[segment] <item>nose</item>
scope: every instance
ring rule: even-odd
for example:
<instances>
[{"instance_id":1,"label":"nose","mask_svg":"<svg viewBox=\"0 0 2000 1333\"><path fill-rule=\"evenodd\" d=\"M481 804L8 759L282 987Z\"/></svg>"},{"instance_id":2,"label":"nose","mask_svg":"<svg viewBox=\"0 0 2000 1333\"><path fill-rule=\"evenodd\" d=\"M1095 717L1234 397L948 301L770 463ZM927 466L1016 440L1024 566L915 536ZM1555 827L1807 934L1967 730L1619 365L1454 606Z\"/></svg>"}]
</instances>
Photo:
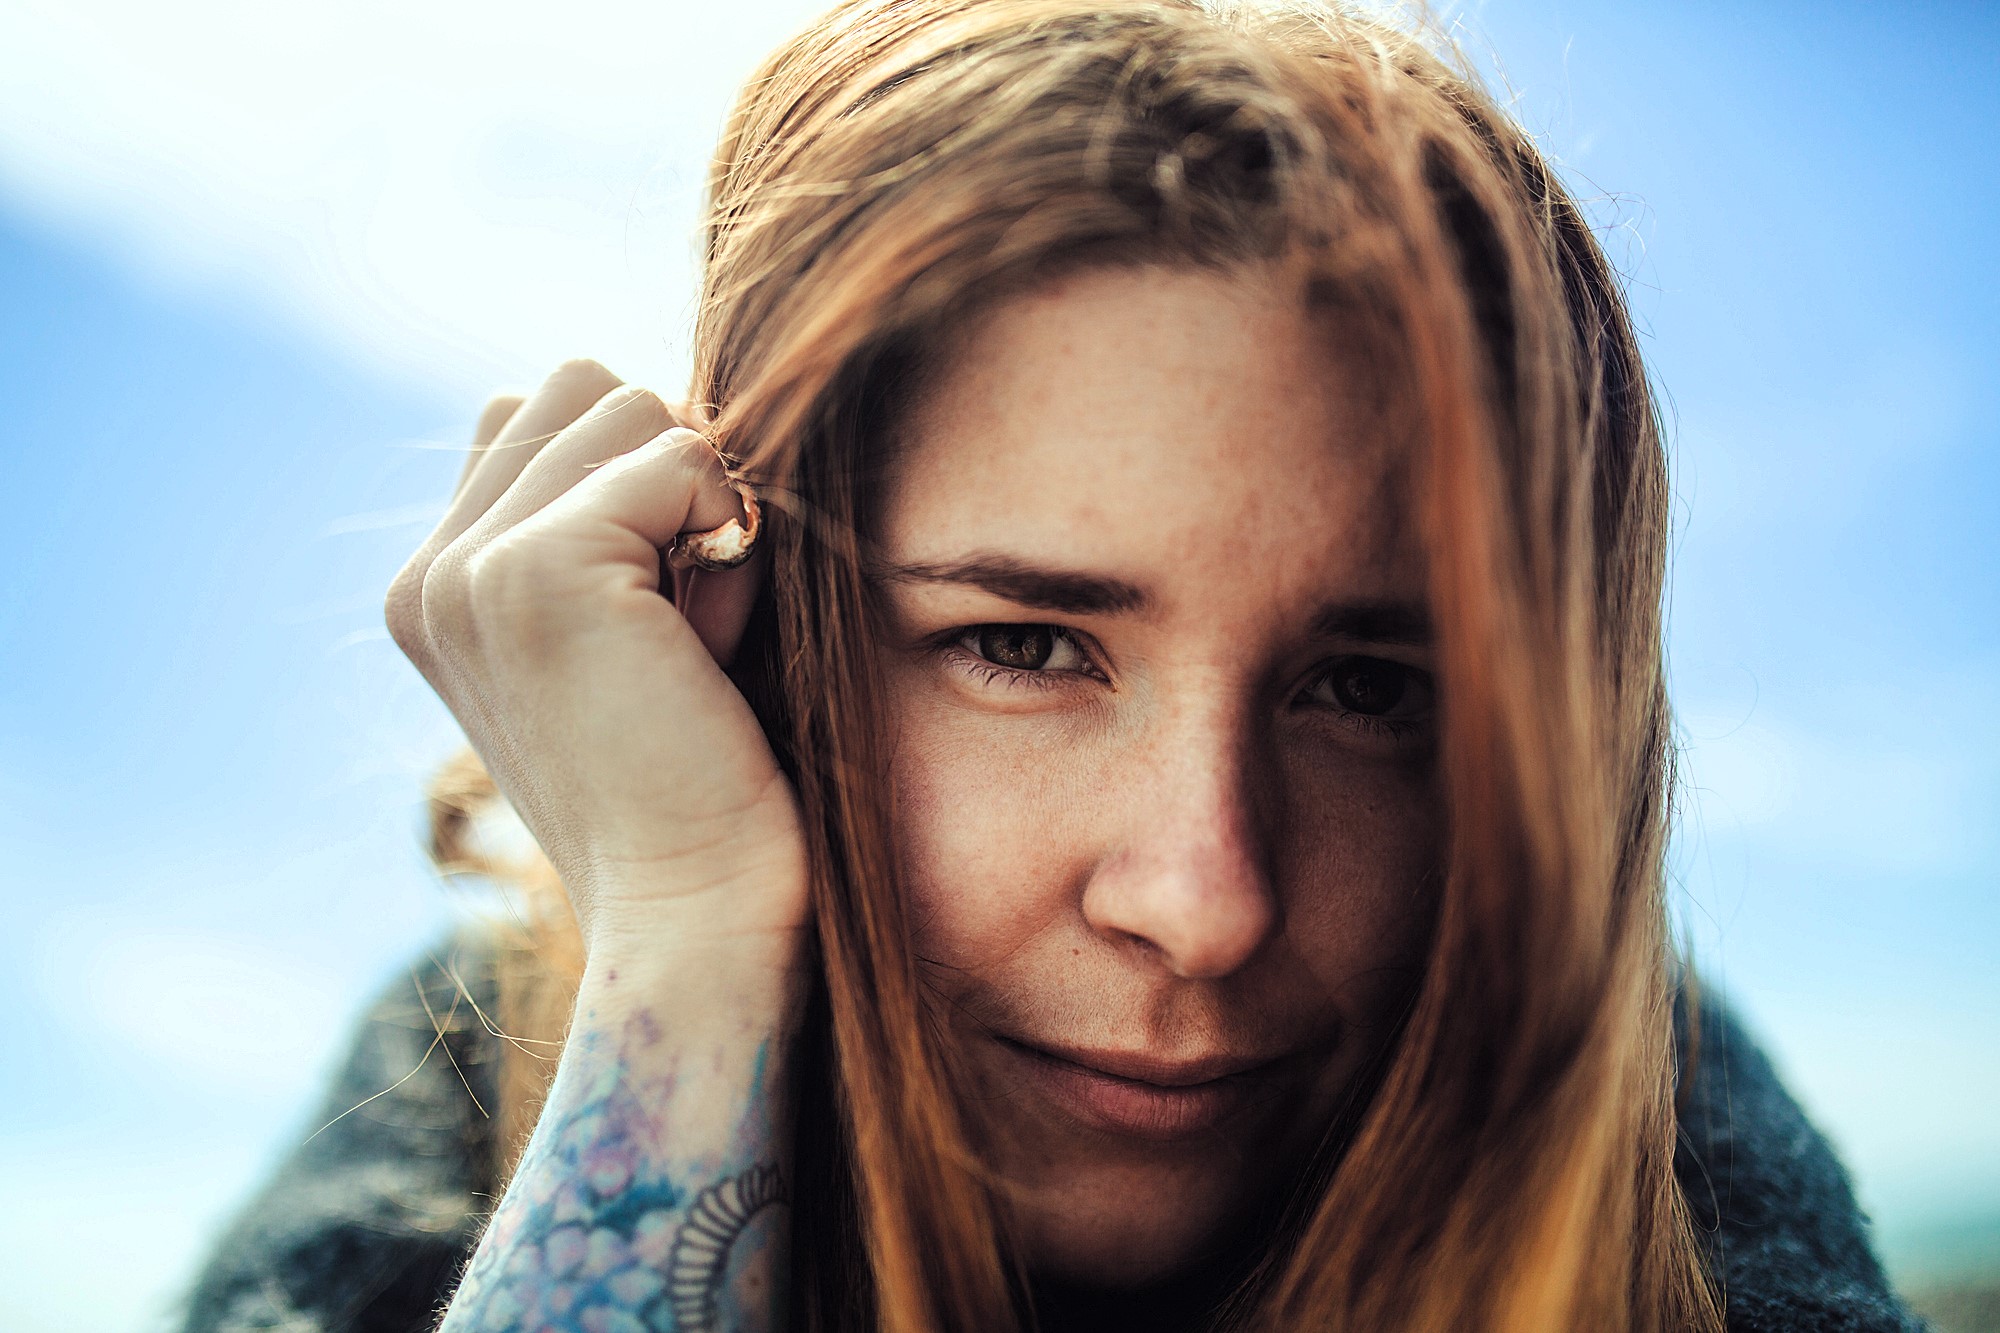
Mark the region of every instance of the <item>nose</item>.
<instances>
[{"instance_id":1,"label":"nose","mask_svg":"<svg viewBox=\"0 0 2000 1333\"><path fill-rule=\"evenodd\" d=\"M1269 875L1240 735L1215 734L1225 728L1187 727L1172 746L1157 747L1145 767L1147 776L1131 783L1132 801L1119 843L1096 866L1085 886L1082 908L1085 920L1099 935L1152 955L1175 976L1215 980L1235 972L1252 959L1280 925L1280 914Z\"/></svg>"}]
</instances>

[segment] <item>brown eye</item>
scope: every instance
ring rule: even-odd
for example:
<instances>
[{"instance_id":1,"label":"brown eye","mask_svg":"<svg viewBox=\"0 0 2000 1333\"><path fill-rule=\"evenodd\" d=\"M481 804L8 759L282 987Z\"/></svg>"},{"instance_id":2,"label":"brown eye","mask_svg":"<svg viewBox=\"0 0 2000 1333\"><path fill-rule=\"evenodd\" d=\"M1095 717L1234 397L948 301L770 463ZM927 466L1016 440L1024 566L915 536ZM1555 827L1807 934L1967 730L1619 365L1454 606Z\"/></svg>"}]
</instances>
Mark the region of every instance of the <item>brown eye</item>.
<instances>
[{"instance_id":1,"label":"brown eye","mask_svg":"<svg viewBox=\"0 0 2000 1333\"><path fill-rule=\"evenodd\" d=\"M1408 665L1383 659L1357 655L1337 659L1311 692L1315 701L1329 704L1349 713L1378 718L1404 718L1428 713L1432 703L1432 684L1428 673Z\"/></svg>"},{"instance_id":2,"label":"brown eye","mask_svg":"<svg viewBox=\"0 0 2000 1333\"><path fill-rule=\"evenodd\" d=\"M980 628L974 635L976 651L980 656L997 665L1016 670L1035 671L1044 668L1054 654L1057 638L1051 627L1035 625L997 625Z\"/></svg>"},{"instance_id":3,"label":"brown eye","mask_svg":"<svg viewBox=\"0 0 2000 1333\"><path fill-rule=\"evenodd\" d=\"M958 661L977 667L975 681L978 688L1032 684L1051 688L1071 683L1077 678L1104 679L1075 634L1057 625L1016 623L971 626L953 632Z\"/></svg>"}]
</instances>

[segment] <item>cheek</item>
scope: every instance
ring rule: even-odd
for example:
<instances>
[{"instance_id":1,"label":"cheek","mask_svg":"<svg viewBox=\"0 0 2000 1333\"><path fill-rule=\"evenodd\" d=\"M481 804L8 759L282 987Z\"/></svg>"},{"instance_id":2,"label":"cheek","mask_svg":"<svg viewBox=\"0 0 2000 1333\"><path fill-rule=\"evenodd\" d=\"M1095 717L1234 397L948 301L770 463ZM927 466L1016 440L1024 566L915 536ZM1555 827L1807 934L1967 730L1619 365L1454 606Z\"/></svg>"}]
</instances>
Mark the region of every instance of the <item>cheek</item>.
<instances>
[{"instance_id":1,"label":"cheek","mask_svg":"<svg viewBox=\"0 0 2000 1333\"><path fill-rule=\"evenodd\" d=\"M1078 766L1059 741L1017 721L1003 728L917 690L901 692L891 779L895 821L917 952L924 959L975 970L1007 957L1039 933L1063 921L1077 899L1071 890L1081 883L1084 833L1076 823Z\"/></svg>"},{"instance_id":2,"label":"cheek","mask_svg":"<svg viewBox=\"0 0 2000 1333\"><path fill-rule=\"evenodd\" d=\"M1432 772L1427 764L1412 760L1350 758L1288 764L1278 862L1287 933L1298 958L1352 1020L1380 1019L1384 1010L1394 1007L1420 970L1436 900L1442 824Z\"/></svg>"}]
</instances>

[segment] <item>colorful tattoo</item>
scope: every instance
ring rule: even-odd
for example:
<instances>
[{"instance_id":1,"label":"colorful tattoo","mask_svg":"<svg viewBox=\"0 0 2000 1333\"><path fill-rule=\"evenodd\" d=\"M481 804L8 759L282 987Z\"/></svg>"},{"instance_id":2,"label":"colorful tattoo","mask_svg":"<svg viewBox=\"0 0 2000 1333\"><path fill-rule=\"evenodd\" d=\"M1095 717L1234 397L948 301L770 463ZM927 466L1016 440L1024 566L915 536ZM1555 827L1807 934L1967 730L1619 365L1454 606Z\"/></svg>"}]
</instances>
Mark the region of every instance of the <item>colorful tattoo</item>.
<instances>
[{"instance_id":1,"label":"colorful tattoo","mask_svg":"<svg viewBox=\"0 0 2000 1333\"><path fill-rule=\"evenodd\" d=\"M787 1203L782 1177L774 1165L758 1165L731 1180L707 1188L697 1196L678 1231L669 1258L669 1294L676 1330L720 1329L717 1299L733 1248L752 1218L768 1205Z\"/></svg>"},{"instance_id":2,"label":"colorful tattoo","mask_svg":"<svg viewBox=\"0 0 2000 1333\"><path fill-rule=\"evenodd\" d=\"M588 1333L696 1333L769 1327L781 1321L784 1218L751 1228L761 1213L789 1201L777 1162L764 1159L730 1173L723 1144L691 1157L672 1142L677 1095L749 1101L726 1155L773 1158L764 1100L762 1049L746 1089L687 1088L674 1071L642 1077L633 1070L661 1063L654 1024L643 1014L627 1023L619 1053L602 1054L590 1033L567 1057L544 1117L441 1326L441 1333L547 1329Z\"/></svg>"}]
</instances>

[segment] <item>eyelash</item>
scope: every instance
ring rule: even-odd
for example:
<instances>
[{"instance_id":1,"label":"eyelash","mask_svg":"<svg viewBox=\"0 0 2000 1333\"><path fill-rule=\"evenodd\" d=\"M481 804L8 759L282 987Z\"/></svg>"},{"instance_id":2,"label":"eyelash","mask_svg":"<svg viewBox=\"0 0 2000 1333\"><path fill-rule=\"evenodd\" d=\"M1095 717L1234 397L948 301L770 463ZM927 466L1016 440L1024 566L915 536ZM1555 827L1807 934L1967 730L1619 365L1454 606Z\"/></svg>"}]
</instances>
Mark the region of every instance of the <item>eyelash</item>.
<instances>
[{"instance_id":1,"label":"eyelash","mask_svg":"<svg viewBox=\"0 0 2000 1333\"><path fill-rule=\"evenodd\" d=\"M1425 721L1413 719L1397 719L1380 717L1346 711L1336 713L1339 725L1346 726L1368 735L1384 737L1396 741L1414 740L1424 734L1426 727Z\"/></svg>"},{"instance_id":2,"label":"eyelash","mask_svg":"<svg viewBox=\"0 0 2000 1333\"><path fill-rule=\"evenodd\" d=\"M1060 690L1071 683L1063 678L1079 676L1103 682L1109 678L1095 666L1087 641L1075 633L1057 625L1033 625L1071 644L1091 666L1088 670L1066 669L1016 669L993 662L964 647L964 642L981 632L997 628L1016 628L986 623L955 628L934 637L933 646L949 664L987 686L1008 689ZM1428 719L1389 718L1315 705L1315 710L1332 715L1339 724L1359 733L1399 741L1413 740L1428 731ZM1338 657L1319 666L1295 695L1295 703L1319 687L1341 663Z\"/></svg>"}]
</instances>

